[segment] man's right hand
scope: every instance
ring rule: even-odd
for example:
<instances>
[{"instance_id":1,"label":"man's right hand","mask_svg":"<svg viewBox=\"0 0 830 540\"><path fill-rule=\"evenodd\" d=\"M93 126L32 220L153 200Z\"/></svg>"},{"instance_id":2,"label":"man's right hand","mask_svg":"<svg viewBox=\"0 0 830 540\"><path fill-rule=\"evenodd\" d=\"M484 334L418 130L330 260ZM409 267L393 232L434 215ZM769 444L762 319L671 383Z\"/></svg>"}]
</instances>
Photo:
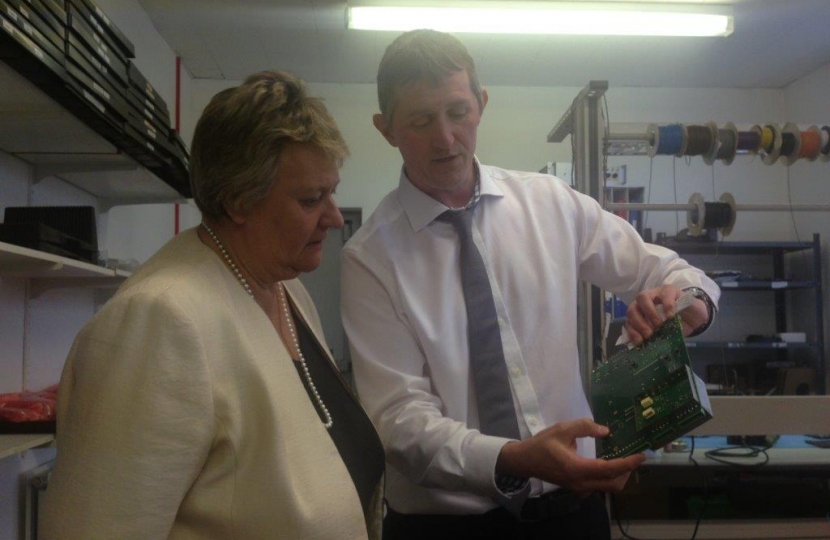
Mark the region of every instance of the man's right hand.
<instances>
[{"instance_id":1,"label":"man's right hand","mask_svg":"<svg viewBox=\"0 0 830 540\"><path fill-rule=\"evenodd\" d=\"M618 492L623 489L630 475L645 459L644 454L637 454L622 458L607 460L586 458L576 453L576 439L585 437L602 438L608 435L608 428L600 425L587 418L576 420L558 423L525 440L507 443L502 449L496 465L496 475L509 475L524 478L535 478L580 492L596 491L611 492Z\"/></svg>"}]
</instances>

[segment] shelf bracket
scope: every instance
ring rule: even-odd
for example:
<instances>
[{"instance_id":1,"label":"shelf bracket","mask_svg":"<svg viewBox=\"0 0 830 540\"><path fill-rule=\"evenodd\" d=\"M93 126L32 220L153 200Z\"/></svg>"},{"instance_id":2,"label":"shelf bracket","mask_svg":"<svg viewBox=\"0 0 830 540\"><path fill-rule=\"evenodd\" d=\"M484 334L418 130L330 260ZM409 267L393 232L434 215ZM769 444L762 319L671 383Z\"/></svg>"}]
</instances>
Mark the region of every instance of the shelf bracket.
<instances>
[{"instance_id":1,"label":"shelf bracket","mask_svg":"<svg viewBox=\"0 0 830 540\"><path fill-rule=\"evenodd\" d=\"M123 277L112 277L77 277L55 278L31 278L30 298L35 299L48 290L63 288L109 289L117 288L126 279Z\"/></svg>"},{"instance_id":2,"label":"shelf bracket","mask_svg":"<svg viewBox=\"0 0 830 540\"><path fill-rule=\"evenodd\" d=\"M118 171L133 171L139 169L139 165L134 163L114 163L110 162L104 163L81 162L79 163L61 163L39 164L34 165L34 183L36 184L45 179L51 177L56 177L60 178L62 174L73 173L107 172Z\"/></svg>"}]
</instances>

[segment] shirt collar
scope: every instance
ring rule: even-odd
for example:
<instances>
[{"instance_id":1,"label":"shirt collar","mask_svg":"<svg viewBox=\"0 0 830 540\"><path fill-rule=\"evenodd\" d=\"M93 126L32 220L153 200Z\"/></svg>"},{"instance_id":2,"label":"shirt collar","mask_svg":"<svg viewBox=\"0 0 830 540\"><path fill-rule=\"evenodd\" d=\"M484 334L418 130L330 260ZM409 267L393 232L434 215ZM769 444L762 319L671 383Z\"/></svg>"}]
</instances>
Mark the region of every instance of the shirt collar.
<instances>
[{"instance_id":1,"label":"shirt collar","mask_svg":"<svg viewBox=\"0 0 830 540\"><path fill-rule=\"evenodd\" d=\"M413 185L406 175L404 167L401 167L399 183L398 199L405 213L414 232L418 232L428 225L449 208L445 205L437 201ZM503 197L503 192L489 175L487 170L482 167L478 159L474 157L474 165L478 171L478 185L473 198L477 200L484 196Z\"/></svg>"}]
</instances>

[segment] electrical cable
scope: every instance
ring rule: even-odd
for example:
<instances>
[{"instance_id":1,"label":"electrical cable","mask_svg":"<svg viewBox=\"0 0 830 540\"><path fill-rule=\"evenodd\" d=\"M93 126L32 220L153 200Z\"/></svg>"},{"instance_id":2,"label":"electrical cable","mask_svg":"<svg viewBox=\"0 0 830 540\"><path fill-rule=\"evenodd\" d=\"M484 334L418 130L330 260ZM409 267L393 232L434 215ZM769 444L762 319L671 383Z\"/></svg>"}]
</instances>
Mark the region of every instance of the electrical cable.
<instances>
[{"instance_id":1,"label":"electrical cable","mask_svg":"<svg viewBox=\"0 0 830 540\"><path fill-rule=\"evenodd\" d=\"M695 469L700 476L703 493L703 503L695 521L695 526L690 540L695 540L704 514L708 504L708 487L705 474L700 465L693 457L695 449L695 436L690 436L691 442L690 452L688 460L692 463ZM628 534L628 528L631 522L628 522L625 529L622 527L621 514L617 503L617 499L612 493L611 500L617 526L622 537L628 540L645 540Z\"/></svg>"},{"instance_id":2,"label":"electrical cable","mask_svg":"<svg viewBox=\"0 0 830 540\"><path fill-rule=\"evenodd\" d=\"M730 225L734 220L732 207L728 203L722 202L705 202L704 221L701 228L709 230L712 229L721 229Z\"/></svg>"},{"instance_id":3,"label":"electrical cable","mask_svg":"<svg viewBox=\"0 0 830 540\"><path fill-rule=\"evenodd\" d=\"M770 126L764 126L761 130L761 140L758 148L768 153L772 152L773 148L774 138L774 134Z\"/></svg>"},{"instance_id":4,"label":"electrical cable","mask_svg":"<svg viewBox=\"0 0 830 540\"><path fill-rule=\"evenodd\" d=\"M699 125L690 125L686 127L687 133L687 142L684 156L695 156L702 155L710 151L714 141L712 132L709 126Z\"/></svg>"},{"instance_id":5,"label":"electrical cable","mask_svg":"<svg viewBox=\"0 0 830 540\"><path fill-rule=\"evenodd\" d=\"M705 457L714 461L742 469L750 469L759 468L765 465L769 462L769 456L766 451L770 447L759 447L748 445L716 448L705 452ZM735 459L747 459L756 458L763 455L763 461L755 463L747 464L731 461Z\"/></svg>"},{"instance_id":6,"label":"electrical cable","mask_svg":"<svg viewBox=\"0 0 830 540\"><path fill-rule=\"evenodd\" d=\"M718 138L719 146L716 153L715 158L723 161L727 164L730 164L736 153L737 147L736 132L728 128L718 130Z\"/></svg>"},{"instance_id":7,"label":"electrical cable","mask_svg":"<svg viewBox=\"0 0 830 540\"><path fill-rule=\"evenodd\" d=\"M821 138L821 133L816 126L811 126L807 131L803 131L800 133L801 139L801 147L798 153L797 157L814 161L818 156L821 150L822 145Z\"/></svg>"},{"instance_id":8,"label":"electrical cable","mask_svg":"<svg viewBox=\"0 0 830 540\"><path fill-rule=\"evenodd\" d=\"M631 535L627 532L627 528L631 525L627 522L626 529L623 529L622 524L620 518L620 512L617 503L616 497L612 493L611 498L613 508L616 518L616 522L620 533L625 539L632 540L645 540Z\"/></svg>"},{"instance_id":9,"label":"electrical cable","mask_svg":"<svg viewBox=\"0 0 830 540\"><path fill-rule=\"evenodd\" d=\"M781 156L791 156L794 152L796 148L797 144L797 140L795 135L791 133L784 132L782 135L782 143L780 153Z\"/></svg>"},{"instance_id":10,"label":"electrical cable","mask_svg":"<svg viewBox=\"0 0 830 540\"><path fill-rule=\"evenodd\" d=\"M652 156L649 160L649 174L648 193L646 203L650 205L650 201L652 193L653 169L654 158ZM643 212L644 218L644 223L643 227L646 228L647 224L648 217L650 212L646 210Z\"/></svg>"},{"instance_id":11,"label":"electrical cable","mask_svg":"<svg viewBox=\"0 0 830 540\"><path fill-rule=\"evenodd\" d=\"M685 127L681 124L673 124L665 126L659 126L656 134L657 144L655 153L658 155L672 155L679 156L683 154L683 149L685 145Z\"/></svg>"},{"instance_id":12,"label":"electrical cable","mask_svg":"<svg viewBox=\"0 0 830 540\"><path fill-rule=\"evenodd\" d=\"M795 219L795 213L793 209L792 196L791 192L790 171L789 166L787 169L787 188L788 202L790 206L790 213L791 219L793 226L796 239L796 242L801 242L796 220ZM800 252L805 266L808 266L807 255L805 251L801 250Z\"/></svg>"},{"instance_id":13,"label":"electrical cable","mask_svg":"<svg viewBox=\"0 0 830 540\"><path fill-rule=\"evenodd\" d=\"M677 190L676 167L676 159L672 159L672 165L674 198L674 202L676 205L678 201L677 194ZM680 229L679 224L679 213L675 213L676 219L676 225L675 234L677 235Z\"/></svg>"},{"instance_id":14,"label":"electrical cable","mask_svg":"<svg viewBox=\"0 0 830 540\"><path fill-rule=\"evenodd\" d=\"M700 476L703 490L703 502L699 513L696 520L694 529L690 540L695 540L697 533L708 503L708 489L705 475L699 464L694 458L693 456L695 448L695 436L690 436L691 441L691 445L689 457L689 461L693 464Z\"/></svg>"},{"instance_id":15,"label":"electrical cable","mask_svg":"<svg viewBox=\"0 0 830 540\"><path fill-rule=\"evenodd\" d=\"M760 127L756 126L751 131L738 133L737 147L737 151L741 153L757 153L761 145L761 132Z\"/></svg>"}]
</instances>

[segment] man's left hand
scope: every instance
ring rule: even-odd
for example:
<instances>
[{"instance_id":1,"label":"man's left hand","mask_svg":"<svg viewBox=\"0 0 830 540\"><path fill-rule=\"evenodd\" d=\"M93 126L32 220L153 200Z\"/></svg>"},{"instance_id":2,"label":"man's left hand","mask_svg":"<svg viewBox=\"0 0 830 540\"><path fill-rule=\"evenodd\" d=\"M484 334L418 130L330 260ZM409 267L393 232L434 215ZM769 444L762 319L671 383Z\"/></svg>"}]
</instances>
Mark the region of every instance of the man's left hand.
<instances>
[{"instance_id":1,"label":"man's left hand","mask_svg":"<svg viewBox=\"0 0 830 540\"><path fill-rule=\"evenodd\" d=\"M654 332L658 328L667 320L675 315L675 302L683 294L682 290L673 285L663 285L663 286L641 292L628 307L625 327L630 340L635 346L650 338ZM682 322L684 336L689 334L695 329L707 322L709 316L706 304L702 299L695 298L690 306L680 313ZM657 309L657 305L662 306L662 313Z\"/></svg>"}]
</instances>

